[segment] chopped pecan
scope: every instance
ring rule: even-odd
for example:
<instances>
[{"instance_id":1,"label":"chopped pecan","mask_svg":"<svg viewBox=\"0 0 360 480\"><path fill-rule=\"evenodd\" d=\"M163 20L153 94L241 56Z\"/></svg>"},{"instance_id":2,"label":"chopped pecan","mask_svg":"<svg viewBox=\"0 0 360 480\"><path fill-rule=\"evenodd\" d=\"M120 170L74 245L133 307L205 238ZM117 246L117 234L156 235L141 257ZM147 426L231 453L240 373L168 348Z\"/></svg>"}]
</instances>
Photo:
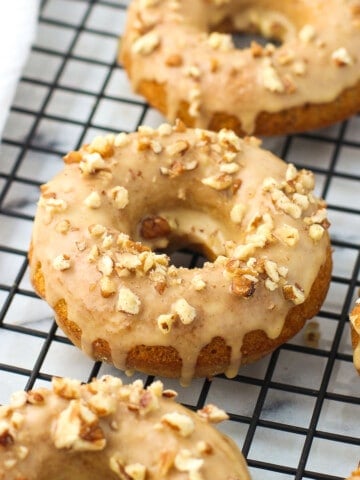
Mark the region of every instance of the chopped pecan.
<instances>
[{"instance_id":1,"label":"chopped pecan","mask_svg":"<svg viewBox=\"0 0 360 480\"><path fill-rule=\"evenodd\" d=\"M255 286L256 282L250 279L243 275L244 276L236 276L232 279L231 288L231 292L236 295L238 296L247 298L252 296L254 294L255 290Z\"/></svg>"},{"instance_id":2,"label":"chopped pecan","mask_svg":"<svg viewBox=\"0 0 360 480\"><path fill-rule=\"evenodd\" d=\"M171 233L171 229L169 224L166 219L160 216L151 216L143 219L141 223L140 232L141 236L146 239L152 239L167 236Z\"/></svg>"},{"instance_id":3,"label":"chopped pecan","mask_svg":"<svg viewBox=\"0 0 360 480\"><path fill-rule=\"evenodd\" d=\"M166 58L165 63L168 67L178 67L182 65L183 61L182 56L178 54L174 54L170 55Z\"/></svg>"},{"instance_id":4,"label":"chopped pecan","mask_svg":"<svg viewBox=\"0 0 360 480\"><path fill-rule=\"evenodd\" d=\"M0 444L1 446L6 447L11 445L14 443L14 439L8 429L5 429L0 435Z\"/></svg>"}]
</instances>

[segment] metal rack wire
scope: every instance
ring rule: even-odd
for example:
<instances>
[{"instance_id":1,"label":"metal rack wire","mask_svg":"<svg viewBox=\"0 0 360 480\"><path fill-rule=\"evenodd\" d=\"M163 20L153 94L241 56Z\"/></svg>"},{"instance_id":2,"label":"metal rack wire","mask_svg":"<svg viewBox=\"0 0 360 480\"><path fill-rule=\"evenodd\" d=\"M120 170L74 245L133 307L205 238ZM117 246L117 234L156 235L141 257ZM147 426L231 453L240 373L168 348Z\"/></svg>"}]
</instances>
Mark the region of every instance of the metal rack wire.
<instances>
[{"instance_id":1,"label":"metal rack wire","mask_svg":"<svg viewBox=\"0 0 360 480\"><path fill-rule=\"evenodd\" d=\"M143 123L155 126L163 119L130 90L124 71L114 61L118 38L124 24L127 2L118 0L43 0L41 4L38 34L18 89L4 134L0 157L0 403L5 403L13 390L47 384L53 374L77 377L84 381L103 372L124 375L108 366L92 362L74 347L53 322L52 312L34 293L28 279L27 254L39 185L61 169L61 158L68 150L76 148L97 134L117 130L132 131ZM266 140L264 146L300 167L312 168L316 175L318 193L328 201L334 256L334 271L329 294L319 315L315 318L320 330L319 345L309 346L301 333L269 357L240 371L238 376L231 380L221 376L208 380L195 380L189 388L183 389L174 381L164 379L165 384L178 389L180 401L191 408L198 408L209 401L219 404L228 411L231 419L219 427L234 438L246 456L254 479L306 479L333 480L345 477L360 459L360 384L352 363L348 316L360 283L360 213L358 191L360 187L360 116L328 129L299 135ZM182 252L177 260L187 265L194 264L198 259ZM148 383L153 379L137 374Z\"/></svg>"}]
</instances>

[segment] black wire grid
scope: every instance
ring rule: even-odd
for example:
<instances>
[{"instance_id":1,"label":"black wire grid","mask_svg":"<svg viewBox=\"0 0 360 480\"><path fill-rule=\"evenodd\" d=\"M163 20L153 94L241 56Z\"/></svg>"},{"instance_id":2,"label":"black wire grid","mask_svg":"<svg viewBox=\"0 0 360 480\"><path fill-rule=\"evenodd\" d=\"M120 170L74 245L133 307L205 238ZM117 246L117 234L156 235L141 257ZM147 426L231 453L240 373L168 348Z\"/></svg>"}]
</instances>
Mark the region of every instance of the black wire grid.
<instances>
[{"instance_id":1,"label":"black wire grid","mask_svg":"<svg viewBox=\"0 0 360 480\"><path fill-rule=\"evenodd\" d=\"M93 362L76 349L56 326L49 307L35 295L28 278L27 253L39 187L62 168L62 156L100 133L134 130L143 123L156 127L163 119L130 90L125 73L115 60L119 34L123 31L127 2L118 0L42 0L37 37L18 89L4 133L0 162L0 403L6 403L14 390L49 384L52 375L66 375L86 381L97 375L108 373L125 376L108 365ZM181 388L176 381L163 379L165 386L178 389L180 401L195 410L212 401L228 411L230 419L219 427L235 439L247 458L254 480L303 479L335 480L347 476L360 459L360 381L353 367L348 314L357 295L360 282L360 217L359 200L360 178L360 117L356 116L343 123L320 131L266 140L264 146L298 167L310 168L316 173L317 193L327 199L334 254L334 269L330 291L321 311L314 320L319 327L320 337L318 345L309 346L303 332L264 360L241 369L239 375L231 380L221 376L210 380L196 379L189 388ZM186 265L193 265L198 258L181 252L176 259ZM153 378L135 374L148 384Z\"/></svg>"}]
</instances>

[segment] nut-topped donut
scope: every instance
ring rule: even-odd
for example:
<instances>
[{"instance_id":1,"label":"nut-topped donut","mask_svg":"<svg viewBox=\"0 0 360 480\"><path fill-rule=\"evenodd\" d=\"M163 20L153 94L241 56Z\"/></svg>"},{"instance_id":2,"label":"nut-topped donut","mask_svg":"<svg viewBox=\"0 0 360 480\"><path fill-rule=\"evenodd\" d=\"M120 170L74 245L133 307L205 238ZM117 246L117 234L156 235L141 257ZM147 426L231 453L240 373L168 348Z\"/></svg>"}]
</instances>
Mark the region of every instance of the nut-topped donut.
<instances>
[{"instance_id":1,"label":"nut-topped donut","mask_svg":"<svg viewBox=\"0 0 360 480\"><path fill-rule=\"evenodd\" d=\"M351 326L351 334L353 349L353 355L354 365L356 369L360 375L360 298L358 298L353 309L352 310L349 317Z\"/></svg>"},{"instance_id":2,"label":"nut-topped donut","mask_svg":"<svg viewBox=\"0 0 360 480\"><path fill-rule=\"evenodd\" d=\"M300 0L293 2L278 0L133 0L129 7L127 24L122 40L119 59L127 71L135 91L143 95L172 122L178 116L189 126L213 129L230 128L239 133L267 135L307 130L324 126L343 119L360 110L360 0ZM265 37L280 40L280 47L269 42L265 47L253 41L248 49L236 49L227 31L258 32Z\"/></svg>"},{"instance_id":3,"label":"nut-topped donut","mask_svg":"<svg viewBox=\"0 0 360 480\"><path fill-rule=\"evenodd\" d=\"M317 313L327 291L331 270L331 259L325 203L313 196L314 178L311 172L297 169L258 147L254 137L242 140L229 130L215 132L187 129L180 121L173 127L165 123L156 130L142 126L136 133L94 138L93 142L66 156L64 170L42 187L34 225L30 258L31 276L35 287L55 311L58 324L75 344L92 357L112 363L119 368L181 378L185 384L194 376L210 376L222 372L234 377L240 364L255 360L270 352L297 332L306 320ZM210 261L201 268L176 268L163 251L185 246L203 252Z\"/></svg>"},{"instance_id":4,"label":"nut-topped donut","mask_svg":"<svg viewBox=\"0 0 360 480\"><path fill-rule=\"evenodd\" d=\"M222 480L250 480L245 460L234 443L211 425L229 418L224 411L210 404L195 413L174 402L176 391L164 389L160 381L155 382L145 389L140 380L128 385L122 385L121 380L109 375L85 385L73 379L53 378L52 389L41 388L27 392L18 392L13 395L9 405L0 407L0 480L89 479L130 480L173 479L208 480L215 478Z\"/></svg>"},{"instance_id":5,"label":"nut-topped donut","mask_svg":"<svg viewBox=\"0 0 360 480\"><path fill-rule=\"evenodd\" d=\"M360 480L360 466L358 466L350 475L346 480Z\"/></svg>"}]
</instances>

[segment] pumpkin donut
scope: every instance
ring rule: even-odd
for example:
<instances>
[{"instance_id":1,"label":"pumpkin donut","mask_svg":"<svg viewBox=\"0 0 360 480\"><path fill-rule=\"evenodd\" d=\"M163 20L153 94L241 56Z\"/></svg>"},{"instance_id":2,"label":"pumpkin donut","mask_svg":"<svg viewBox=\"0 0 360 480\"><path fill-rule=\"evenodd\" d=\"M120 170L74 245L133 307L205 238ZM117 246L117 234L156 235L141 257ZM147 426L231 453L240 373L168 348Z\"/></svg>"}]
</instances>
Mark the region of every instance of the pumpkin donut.
<instances>
[{"instance_id":1,"label":"pumpkin donut","mask_svg":"<svg viewBox=\"0 0 360 480\"><path fill-rule=\"evenodd\" d=\"M134 90L142 95L172 122L178 116L189 126L213 129L229 128L240 134L270 135L288 133L323 127L341 120L360 110L360 0L299 0L295 2L276 0L133 0L129 7L126 28L122 38L119 59L127 71ZM281 42L280 47L269 42L265 47L253 41L248 49L235 49L229 31L253 32Z\"/></svg>"},{"instance_id":2,"label":"pumpkin donut","mask_svg":"<svg viewBox=\"0 0 360 480\"><path fill-rule=\"evenodd\" d=\"M120 379L108 375L83 386L76 380L64 378L53 378L52 390L41 388L27 392L22 391L14 394L9 405L0 407L0 480L46 480L75 479L144 480L173 479L209 480L215 478L222 480L250 480L245 460L236 445L211 425L228 418L224 411L210 404L195 413L175 402L176 391L164 390L161 381L156 381L145 389L139 380L124 386Z\"/></svg>"},{"instance_id":3,"label":"pumpkin donut","mask_svg":"<svg viewBox=\"0 0 360 480\"><path fill-rule=\"evenodd\" d=\"M346 480L360 480L360 466L358 466L351 474Z\"/></svg>"},{"instance_id":4,"label":"pumpkin donut","mask_svg":"<svg viewBox=\"0 0 360 480\"><path fill-rule=\"evenodd\" d=\"M55 311L58 324L75 344L93 358L109 362L124 370L139 370L153 374L181 378L185 384L194 376L210 376L223 372L230 376L236 375L240 364L251 362L272 351L300 330L306 320L318 313L328 288L331 272L331 255L325 204L313 195L314 179L312 172L297 169L258 147L258 141L252 137L242 140L229 130L215 132L187 129L179 121L174 128L165 123L156 130L142 126L136 133L94 138L93 142L66 156L64 170L42 187L33 229L32 244L29 257L32 281L36 289ZM203 253L210 260L201 268L178 268L171 264L165 252L182 247L190 247Z\"/></svg>"},{"instance_id":5,"label":"pumpkin donut","mask_svg":"<svg viewBox=\"0 0 360 480\"><path fill-rule=\"evenodd\" d=\"M355 306L350 314L351 334L353 350L353 354L354 366L360 375L360 297L356 302Z\"/></svg>"}]
</instances>

